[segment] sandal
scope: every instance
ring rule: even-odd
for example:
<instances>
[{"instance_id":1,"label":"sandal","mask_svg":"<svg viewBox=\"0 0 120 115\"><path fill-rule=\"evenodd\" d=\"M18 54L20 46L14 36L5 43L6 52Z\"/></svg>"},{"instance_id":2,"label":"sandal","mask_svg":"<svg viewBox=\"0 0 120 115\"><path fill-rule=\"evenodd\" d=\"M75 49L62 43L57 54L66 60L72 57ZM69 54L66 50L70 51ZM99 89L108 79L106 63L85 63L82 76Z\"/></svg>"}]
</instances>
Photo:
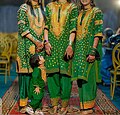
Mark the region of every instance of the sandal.
<instances>
[{"instance_id":1,"label":"sandal","mask_svg":"<svg viewBox=\"0 0 120 115\"><path fill-rule=\"evenodd\" d=\"M69 107L68 112L69 113L79 113L80 111L80 109L76 107Z\"/></svg>"},{"instance_id":2,"label":"sandal","mask_svg":"<svg viewBox=\"0 0 120 115\"><path fill-rule=\"evenodd\" d=\"M80 113L83 115L88 115L93 113L95 111L92 109L84 109L83 111L82 109Z\"/></svg>"},{"instance_id":3,"label":"sandal","mask_svg":"<svg viewBox=\"0 0 120 115\"><path fill-rule=\"evenodd\" d=\"M34 115L34 113L33 108L28 106L27 108L26 106L26 112L30 115Z\"/></svg>"},{"instance_id":4,"label":"sandal","mask_svg":"<svg viewBox=\"0 0 120 115\"><path fill-rule=\"evenodd\" d=\"M56 114L58 109L58 108L59 107L56 106L52 107L49 111L50 115Z\"/></svg>"},{"instance_id":5,"label":"sandal","mask_svg":"<svg viewBox=\"0 0 120 115\"><path fill-rule=\"evenodd\" d=\"M68 107L64 108L62 108L58 111L58 115L66 115L68 111Z\"/></svg>"},{"instance_id":6,"label":"sandal","mask_svg":"<svg viewBox=\"0 0 120 115\"><path fill-rule=\"evenodd\" d=\"M26 107L27 106L23 107L19 110L19 112L24 114L25 112L26 114Z\"/></svg>"},{"instance_id":7,"label":"sandal","mask_svg":"<svg viewBox=\"0 0 120 115\"><path fill-rule=\"evenodd\" d=\"M49 106L43 106L42 111L43 112L48 112L50 108Z\"/></svg>"},{"instance_id":8,"label":"sandal","mask_svg":"<svg viewBox=\"0 0 120 115\"><path fill-rule=\"evenodd\" d=\"M36 109L35 114L36 115L44 115L41 109Z\"/></svg>"}]
</instances>

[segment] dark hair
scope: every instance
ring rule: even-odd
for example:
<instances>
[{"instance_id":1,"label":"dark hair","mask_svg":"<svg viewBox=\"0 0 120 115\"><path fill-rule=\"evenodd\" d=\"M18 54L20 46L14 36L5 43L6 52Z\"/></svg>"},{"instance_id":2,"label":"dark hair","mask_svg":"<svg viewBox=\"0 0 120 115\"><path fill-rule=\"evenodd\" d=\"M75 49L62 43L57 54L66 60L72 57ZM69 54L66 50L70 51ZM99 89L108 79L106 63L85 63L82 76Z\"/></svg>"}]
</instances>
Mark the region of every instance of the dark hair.
<instances>
[{"instance_id":1,"label":"dark hair","mask_svg":"<svg viewBox=\"0 0 120 115\"><path fill-rule=\"evenodd\" d=\"M71 2L71 0L67 0L67 2ZM59 0L52 0L54 2Z\"/></svg>"},{"instance_id":2,"label":"dark hair","mask_svg":"<svg viewBox=\"0 0 120 115\"><path fill-rule=\"evenodd\" d=\"M93 8L94 7L96 6L94 2L94 0L89 0L91 1L90 4ZM84 9L84 7L82 3L81 2L80 0L80 5L81 9Z\"/></svg>"},{"instance_id":3,"label":"dark hair","mask_svg":"<svg viewBox=\"0 0 120 115\"><path fill-rule=\"evenodd\" d=\"M41 0L38 0L38 6L39 4L44 18L44 20L46 20L45 11L44 12L44 7L41 2ZM31 12L35 17L35 14L34 14L32 5L31 0L25 0L25 3L31 7Z\"/></svg>"},{"instance_id":4,"label":"dark hair","mask_svg":"<svg viewBox=\"0 0 120 115\"><path fill-rule=\"evenodd\" d=\"M107 38L108 38L114 34L113 30L110 28L106 28L104 31L104 36L105 34Z\"/></svg>"},{"instance_id":5,"label":"dark hair","mask_svg":"<svg viewBox=\"0 0 120 115\"><path fill-rule=\"evenodd\" d=\"M25 3L31 6L32 6L31 1L32 0L25 0ZM40 1L42 0L38 0L38 5L41 5L41 2Z\"/></svg>"},{"instance_id":6,"label":"dark hair","mask_svg":"<svg viewBox=\"0 0 120 115\"><path fill-rule=\"evenodd\" d=\"M39 56L38 54L33 54L35 55L31 56L30 61L29 60L30 65L32 68L33 70L36 66L37 67L40 65L39 62L40 61Z\"/></svg>"}]
</instances>

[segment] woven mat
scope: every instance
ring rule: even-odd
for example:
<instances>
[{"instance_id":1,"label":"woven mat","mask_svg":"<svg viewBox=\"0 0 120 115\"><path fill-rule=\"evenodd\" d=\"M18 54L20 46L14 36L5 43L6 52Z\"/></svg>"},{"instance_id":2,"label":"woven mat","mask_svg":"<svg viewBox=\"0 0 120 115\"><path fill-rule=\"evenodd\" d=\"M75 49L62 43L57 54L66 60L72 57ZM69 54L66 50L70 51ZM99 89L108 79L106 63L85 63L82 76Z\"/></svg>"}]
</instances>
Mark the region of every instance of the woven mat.
<instances>
[{"instance_id":1,"label":"woven mat","mask_svg":"<svg viewBox=\"0 0 120 115\"><path fill-rule=\"evenodd\" d=\"M3 115L24 115L20 113L19 112L18 101L19 97L18 92L18 84L17 80L16 80L5 94L2 99L3 101ZM106 96L99 88L97 91L97 96L96 100L95 111L92 115L120 115L120 111L116 108ZM72 88L71 96L69 104L70 104L70 106L79 108L79 98L77 86L76 82L74 82ZM43 101L43 106L50 106L50 101L49 94L46 86L45 98L44 96ZM70 113L72 114L67 114L70 115L76 115L78 114ZM45 115L49 115L49 113L45 113Z\"/></svg>"}]
</instances>

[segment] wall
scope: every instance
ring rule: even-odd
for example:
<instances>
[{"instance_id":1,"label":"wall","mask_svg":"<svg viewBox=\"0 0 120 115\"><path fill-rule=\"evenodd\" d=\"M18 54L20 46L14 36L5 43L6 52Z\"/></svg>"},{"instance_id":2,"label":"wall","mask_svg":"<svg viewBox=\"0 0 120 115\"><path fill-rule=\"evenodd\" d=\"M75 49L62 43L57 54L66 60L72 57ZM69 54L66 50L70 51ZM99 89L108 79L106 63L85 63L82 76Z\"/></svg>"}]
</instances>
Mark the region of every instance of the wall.
<instances>
[{"instance_id":1,"label":"wall","mask_svg":"<svg viewBox=\"0 0 120 115\"><path fill-rule=\"evenodd\" d=\"M19 7L20 6L0 6L0 32L10 32L8 33L13 32L17 32L17 11Z\"/></svg>"}]
</instances>

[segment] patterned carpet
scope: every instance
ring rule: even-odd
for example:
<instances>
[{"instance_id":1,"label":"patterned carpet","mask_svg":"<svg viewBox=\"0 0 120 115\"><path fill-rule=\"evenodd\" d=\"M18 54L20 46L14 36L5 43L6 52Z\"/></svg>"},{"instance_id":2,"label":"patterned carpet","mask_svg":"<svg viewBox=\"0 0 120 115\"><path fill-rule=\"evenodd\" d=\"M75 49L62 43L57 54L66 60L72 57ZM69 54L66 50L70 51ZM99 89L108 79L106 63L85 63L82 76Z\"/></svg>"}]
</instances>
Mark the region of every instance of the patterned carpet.
<instances>
[{"instance_id":1,"label":"patterned carpet","mask_svg":"<svg viewBox=\"0 0 120 115\"><path fill-rule=\"evenodd\" d=\"M3 115L26 115L24 114L19 113L18 100L19 96L18 95L18 85L17 78L13 83L11 87L9 89L5 94L2 99L3 101ZM93 115L120 115L120 111L116 108L106 96L99 88L97 91L96 105L95 108L95 113L94 111ZM79 102L78 93L77 93L78 91L77 86L75 81L73 84L71 95L71 96L69 104L71 105L70 108L74 107L79 108ZM50 107L50 101L49 96L47 91L47 87L46 90L45 96L43 100L43 106L47 106L48 104ZM66 115L78 115L75 113L69 113ZM45 113L45 115L50 115L47 113Z\"/></svg>"}]
</instances>

